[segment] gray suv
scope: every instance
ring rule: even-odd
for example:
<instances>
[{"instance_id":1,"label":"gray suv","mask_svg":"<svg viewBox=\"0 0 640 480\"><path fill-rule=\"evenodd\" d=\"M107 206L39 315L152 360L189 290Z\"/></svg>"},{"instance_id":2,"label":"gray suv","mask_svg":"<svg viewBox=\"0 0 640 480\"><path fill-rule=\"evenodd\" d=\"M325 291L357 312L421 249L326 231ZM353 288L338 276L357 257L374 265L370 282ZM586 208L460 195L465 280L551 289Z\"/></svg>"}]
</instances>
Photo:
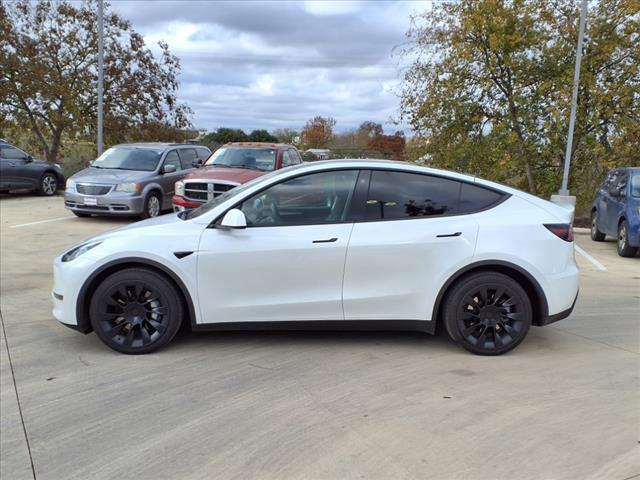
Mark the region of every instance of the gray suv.
<instances>
[{"instance_id":1,"label":"gray suv","mask_svg":"<svg viewBox=\"0 0 640 480\"><path fill-rule=\"evenodd\" d=\"M186 144L138 143L117 145L107 150L87 168L73 175L67 180L64 198L66 207L79 217L93 215L135 215L145 218L157 216L164 210L171 209L175 183L203 163L211 153L208 147Z\"/></svg>"}]
</instances>

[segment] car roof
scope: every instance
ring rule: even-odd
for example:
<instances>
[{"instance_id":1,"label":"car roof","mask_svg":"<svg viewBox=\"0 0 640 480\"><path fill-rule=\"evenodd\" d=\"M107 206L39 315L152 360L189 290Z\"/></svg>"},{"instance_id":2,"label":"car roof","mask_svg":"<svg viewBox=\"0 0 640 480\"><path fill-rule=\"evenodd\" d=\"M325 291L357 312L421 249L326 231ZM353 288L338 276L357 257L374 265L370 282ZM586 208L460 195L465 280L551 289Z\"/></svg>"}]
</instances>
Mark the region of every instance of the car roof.
<instances>
[{"instance_id":1,"label":"car roof","mask_svg":"<svg viewBox=\"0 0 640 480\"><path fill-rule=\"evenodd\" d=\"M149 142L140 142L138 143L129 143L114 145L114 147L131 147L143 149L164 150L170 148L196 148L194 147L209 148L205 145L199 145L180 143Z\"/></svg>"},{"instance_id":2,"label":"car roof","mask_svg":"<svg viewBox=\"0 0 640 480\"><path fill-rule=\"evenodd\" d=\"M255 148L271 148L278 149L291 148L295 148L295 146L288 144L283 143L261 142L230 142L223 145L223 147L232 147Z\"/></svg>"}]
</instances>

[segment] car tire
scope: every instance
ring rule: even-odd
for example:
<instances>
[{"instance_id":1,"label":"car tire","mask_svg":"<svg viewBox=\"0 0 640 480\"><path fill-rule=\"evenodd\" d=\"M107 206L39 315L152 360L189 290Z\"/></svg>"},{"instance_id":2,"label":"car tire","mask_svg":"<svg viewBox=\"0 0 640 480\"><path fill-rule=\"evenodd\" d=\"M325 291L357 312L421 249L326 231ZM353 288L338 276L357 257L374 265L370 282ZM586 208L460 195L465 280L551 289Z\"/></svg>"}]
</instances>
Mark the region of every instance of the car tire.
<instances>
[{"instance_id":1,"label":"car tire","mask_svg":"<svg viewBox=\"0 0 640 480\"><path fill-rule=\"evenodd\" d=\"M161 199L160 195L156 192L150 192L145 199L143 211L140 215L140 219L146 219L155 217L161 214Z\"/></svg>"},{"instance_id":2,"label":"car tire","mask_svg":"<svg viewBox=\"0 0 640 480\"><path fill-rule=\"evenodd\" d=\"M595 209L591 214L591 227L590 234L592 240L600 242L605 240L606 235L598 229L597 224L598 213Z\"/></svg>"},{"instance_id":3,"label":"car tire","mask_svg":"<svg viewBox=\"0 0 640 480\"><path fill-rule=\"evenodd\" d=\"M635 257L638 251L638 247L633 247L629 245L628 238L628 225L626 220L622 220L618 226L617 243L617 251L620 257Z\"/></svg>"},{"instance_id":4,"label":"car tire","mask_svg":"<svg viewBox=\"0 0 640 480\"><path fill-rule=\"evenodd\" d=\"M161 348L168 344L174 337L178 331L182 322L183 311L181 298L175 286L163 275L152 270L139 268L128 268L109 275L96 289L90 301L90 322L97 335L108 347L125 354L146 354Z\"/></svg>"},{"instance_id":5,"label":"car tire","mask_svg":"<svg viewBox=\"0 0 640 480\"><path fill-rule=\"evenodd\" d=\"M453 341L470 352L481 355L498 355L508 352L521 343L528 333L532 320L532 308L530 299L520 284L507 275L491 272L478 272L465 276L454 285L445 297L443 313L443 323L448 334Z\"/></svg>"},{"instance_id":6,"label":"car tire","mask_svg":"<svg viewBox=\"0 0 640 480\"><path fill-rule=\"evenodd\" d=\"M59 187L58 182L56 175L50 172L45 172L42 176L39 183L38 190L38 194L45 196L51 196L55 195Z\"/></svg>"},{"instance_id":7,"label":"car tire","mask_svg":"<svg viewBox=\"0 0 640 480\"><path fill-rule=\"evenodd\" d=\"M73 214L78 217L83 218L90 217L91 215L92 214L82 212L72 211Z\"/></svg>"}]
</instances>

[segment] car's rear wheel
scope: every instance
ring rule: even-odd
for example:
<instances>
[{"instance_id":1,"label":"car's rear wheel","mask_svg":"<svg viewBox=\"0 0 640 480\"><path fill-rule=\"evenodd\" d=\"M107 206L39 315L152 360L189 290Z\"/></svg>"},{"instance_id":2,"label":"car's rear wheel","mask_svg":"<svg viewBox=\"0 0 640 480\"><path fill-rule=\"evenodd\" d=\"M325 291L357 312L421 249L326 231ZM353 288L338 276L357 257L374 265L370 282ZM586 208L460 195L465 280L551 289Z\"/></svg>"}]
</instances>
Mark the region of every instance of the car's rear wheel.
<instances>
[{"instance_id":1,"label":"car's rear wheel","mask_svg":"<svg viewBox=\"0 0 640 480\"><path fill-rule=\"evenodd\" d=\"M58 183L57 179L55 175L47 171L40 180L40 183L38 187L38 194L46 196L50 196L54 195L57 191L58 187Z\"/></svg>"},{"instance_id":2,"label":"car's rear wheel","mask_svg":"<svg viewBox=\"0 0 640 480\"><path fill-rule=\"evenodd\" d=\"M591 214L591 230L590 232L592 241L604 241L606 235L598 229L597 224L598 213L595 209Z\"/></svg>"},{"instance_id":3,"label":"car's rear wheel","mask_svg":"<svg viewBox=\"0 0 640 480\"><path fill-rule=\"evenodd\" d=\"M617 248L618 254L622 257L633 257L637 255L638 249L637 247L633 247L629 245L628 233L628 225L626 220L622 220L619 225L618 229L617 242Z\"/></svg>"},{"instance_id":4,"label":"car's rear wheel","mask_svg":"<svg viewBox=\"0 0 640 480\"><path fill-rule=\"evenodd\" d=\"M530 299L522 287L513 279L503 274L490 272L477 272L464 277L449 291L445 299L443 314L444 325L450 337L459 345L471 352L482 355L497 355L505 353L513 349L527 336L532 320L532 309Z\"/></svg>"},{"instance_id":5,"label":"car's rear wheel","mask_svg":"<svg viewBox=\"0 0 640 480\"><path fill-rule=\"evenodd\" d=\"M130 354L142 354L151 352L164 346L172 340L181 325L183 313L181 299L174 285L163 275L154 271L140 268L132 268L119 271L106 278L96 289L90 304L90 321L95 332L106 345L119 352Z\"/></svg>"},{"instance_id":6,"label":"car's rear wheel","mask_svg":"<svg viewBox=\"0 0 640 480\"><path fill-rule=\"evenodd\" d=\"M150 218L158 216L161 212L161 202L160 195L155 192L151 192L146 198L144 204L144 209L140 216L143 220L144 219Z\"/></svg>"}]
</instances>

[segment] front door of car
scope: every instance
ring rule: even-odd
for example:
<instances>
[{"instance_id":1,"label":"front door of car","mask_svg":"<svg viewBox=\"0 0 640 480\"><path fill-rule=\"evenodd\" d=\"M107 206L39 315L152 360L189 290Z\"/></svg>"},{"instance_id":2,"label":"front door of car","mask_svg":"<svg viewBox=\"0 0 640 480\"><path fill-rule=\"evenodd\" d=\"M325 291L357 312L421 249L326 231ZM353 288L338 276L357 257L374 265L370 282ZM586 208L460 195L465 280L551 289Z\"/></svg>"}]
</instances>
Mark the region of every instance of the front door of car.
<instances>
[{"instance_id":1,"label":"front door of car","mask_svg":"<svg viewBox=\"0 0 640 480\"><path fill-rule=\"evenodd\" d=\"M0 165L3 188L19 189L20 188L29 188L33 186L34 182L30 177L34 176L29 170L29 165L32 163L27 154L21 150L11 145L3 144L0 147Z\"/></svg>"},{"instance_id":2,"label":"front door of car","mask_svg":"<svg viewBox=\"0 0 640 480\"><path fill-rule=\"evenodd\" d=\"M612 186L611 192L607 208L607 227L612 235L617 235L618 222L623 212L625 206L628 176L625 171L619 171Z\"/></svg>"},{"instance_id":3,"label":"front door of car","mask_svg":"<svg viewBox=\"0 0 640 480\"><path fill-rule=\"evenodd\" d=\"M161 174L158 180L162 187L164 194L164 198L162 199L163 205L163 209L171 208L172 204L172 198L174 194L175 183L182 178L187 173L183 171L182 164L177 150L174 149L167 152L163 162L163 166L160 171ZM175 172L166 173L162 173L165 166L175 166Z\"/></svg>"},{"instance_id":4,"label":"front door of car","mask_svg":"<svg viewBox=\"0 0 640 480\"><path fill-rule=\"evenodd\" d=\"M441 286L450 274L472 260L479 226L471 215L459 215L462 184L456 181L433 176L403 172L373 170L366 200L366 220L355 223L351 236L345 266L343 297L345 320L426 320L431 318L433 304Z\"/></svg>"},{"instance_id":5,"label":"front door of car","mask_svg":"<svg viewBox=\"0 0 640 480\"><path fill-rule=\"evenodd\" d=\"M348 212L358 173L355 169L307 174L273 185L245 200L235 208L242 209L247 221L247 228L239 229L207 228L201 237L197 270L198 296L202 317L207 322L250 322L275 321L343 320L341 292L346 251L353 224L348 220Z\"/></svg>"}]
</instances>

